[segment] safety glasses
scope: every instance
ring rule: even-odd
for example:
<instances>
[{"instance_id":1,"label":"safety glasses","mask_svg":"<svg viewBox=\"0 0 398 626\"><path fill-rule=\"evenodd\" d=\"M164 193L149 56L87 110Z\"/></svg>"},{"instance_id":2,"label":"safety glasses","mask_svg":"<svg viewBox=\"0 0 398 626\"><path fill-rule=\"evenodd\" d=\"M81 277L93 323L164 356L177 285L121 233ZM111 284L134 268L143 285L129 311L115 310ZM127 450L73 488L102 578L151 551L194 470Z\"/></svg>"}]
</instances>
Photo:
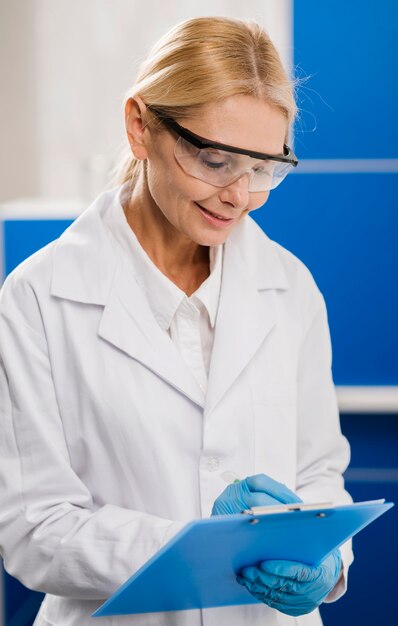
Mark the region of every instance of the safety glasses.
<instances>
[{"instance_id":1,"label":"safety glasses","mask_svg":"<svg viewBox=\"0 0 398 626\"><path fill-rule=\"evenodd\" d=\"M163 124L178 136L174 149L174 154L177 162L186 173L202 181L218 187L225 187L237 180L244 174L249 173L249 184L248 191L253 192L263 192L271 190L278 186L290 171L298 165L298 160L291 149L284 143L284 155L272 155L239 148L210 140L197 135L180 125L173 119L165 116L155 107L148 105L148 109L154 113Z\"/></svg>"}]
</instances>

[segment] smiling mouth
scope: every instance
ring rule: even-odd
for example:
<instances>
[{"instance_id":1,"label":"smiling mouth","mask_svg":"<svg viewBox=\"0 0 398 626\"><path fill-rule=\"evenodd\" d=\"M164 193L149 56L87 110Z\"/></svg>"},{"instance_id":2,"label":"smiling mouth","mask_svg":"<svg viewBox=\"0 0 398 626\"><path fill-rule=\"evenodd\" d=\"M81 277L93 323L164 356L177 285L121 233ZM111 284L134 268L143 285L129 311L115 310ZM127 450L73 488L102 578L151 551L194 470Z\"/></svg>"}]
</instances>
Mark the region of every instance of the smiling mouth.
<instances>
[{"instance_id":1,"label":"smiling mouth","mask_svg":"<svg viewBox=\"0 0 398 626\"><path fill-rule=\"evenodd\" d=\"M198 203L196 201L197 206L204 211L210 215L218 219L225 221L230 221L234 218L227 218L220 215L212 212L202 206Z\"/></svg>"}]
</instances>

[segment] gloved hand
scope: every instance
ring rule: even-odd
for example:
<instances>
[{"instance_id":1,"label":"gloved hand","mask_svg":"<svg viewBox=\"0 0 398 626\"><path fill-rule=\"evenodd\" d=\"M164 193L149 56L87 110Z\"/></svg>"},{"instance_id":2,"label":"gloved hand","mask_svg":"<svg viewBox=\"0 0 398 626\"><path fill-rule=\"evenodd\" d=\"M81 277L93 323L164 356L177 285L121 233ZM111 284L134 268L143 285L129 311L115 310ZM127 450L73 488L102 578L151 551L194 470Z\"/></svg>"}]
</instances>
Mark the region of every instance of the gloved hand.
<instances>
[{"instance_id":1,"label":"gloved hand","mask_svg":"<svg viewBox=\"0 0 398 626\"><path fill-rule=\"evenodd\" d=\"M299 616L310 612L319 606L336 584L340 574L341 564L341 558L340 551L336 548L317 568L297 562L281 560L270 560L262 562L259 566L247 566L237 576L237 581L248 589L252 595L269 606L291 616Z\"/></svg>"},{"instance_id":2,"label":"gloved hand","mask_svg":"<svg viewBox=\"0 0 398 626\"><path fill-rule=\"evenodd\" d=\"M235 514L240 512L253 506L263 506L301 502L301 499L283 484L276 481L264 474L256 474L240 481L229 485L214 502L211 515L216 515Z\"/></svg>"}]
</instances>

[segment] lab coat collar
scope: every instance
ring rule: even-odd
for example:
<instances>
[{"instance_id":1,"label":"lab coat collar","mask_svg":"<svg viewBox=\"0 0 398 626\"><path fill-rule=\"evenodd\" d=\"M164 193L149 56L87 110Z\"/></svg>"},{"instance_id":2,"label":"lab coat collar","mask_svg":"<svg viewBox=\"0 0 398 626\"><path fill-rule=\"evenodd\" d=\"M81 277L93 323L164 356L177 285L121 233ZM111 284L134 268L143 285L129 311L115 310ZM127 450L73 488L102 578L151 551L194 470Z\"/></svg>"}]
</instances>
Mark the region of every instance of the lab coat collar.
<instances>
[{"instance_id":1,"label":"lab coat collar","mask_svg":"<svg viewBox=\"0 0 398 626\"><path fill-rule=\"evenodd\" d=\"M122 204L124 200L128 203L128 188L125 184L125 189L121 189L115 200L113 209L105 214L104 220L115 241L117 242L131 264L131 270L135 275L136 279L147 298L154 316L161 327L168 331L178 308L187 297L185 293L159 270L142 247L127 221ZM192 301L196 304L205 307L209 317L210 325L214 327L218 303L218 297L221 280L222 254L222 245L209 247L210 273L208 277L193 294Z\"/></svg>"},{"instance_id":2,"label":"lab coat collar","mask_svg":"<svg viewBox=\"0 0 398 626\"><path fill-rule=\"evenodd\" d=\"M167 332L159 326L135 276L127 256L121 251L120 246L104 223L107 212L113 208L112 202L118 201L118 193L112 190L103 194L61 235L55 246L51 290L51 295L55 297L104 307L98 329L98 335L103 339L139 362L168 382L202 408L204 404L204 395L193 375L189 370Z\"/></svg>"},{"instance_id":3,"label":"lab coat collar","mask_svg":"<svg viewBox=\"0 0 398 626\"><path fill-rule=\"evenodd\" d=\"M104 217L112 204L120 202L121 186L102 193L61 236L56 242L51 290L52 295L86 303L105 305L119 257L117 245L104 224ZM268 238L250 216L246 216L242 222L231 234L224 245L225 249L234 248L241 267L252 278L257 289L288 289L289 285L286 273L278 251L279 245Z\"/></svg>"},{"instance_id":4,"label":"lab coat collar","mask_svg":"<svg viewBox=\"0 0 398 626\"><path fill-rule=\"evenodd\" d=\"M248 277L253 286L259 290L268 289L280 289L285 290L289 288L288 278L283 264L281 259L280 248L279 244L271 240L250 216L246 216L241 223L231 234L225 244L225 248L235 249L233 254L243 271Z\"/></svg>"},{"instance_id":5,"label":"lab coat collar","mask_svg":"<svg viewBox=\"0 0 398 626\"><path fill-rule=\"evenodd\" d=\"M88 304L106 305L118 261L116 247L103 223L103 217L113 200L114 192L110 190L103 193L67 228L57 241L55 245L52 279L51 284L51 295L58 297Z\"/></svg>"},{"instance_id":6,"label":"lab coat collar","mask_svg":"<svg viewBox=\"0 0 398 626\"><path fill-rule=\"evenodd\" d=\"M225 245L222 283L210 367L204 414L207 418L250 361L277 323L277 290L288 290L289 284L278 244L270 240L255 222L249 217L245 217L242 223L232 232Z\"/></svg>"},{"instance_id":7,"label":"lab coat collar","mask_svg":"<svg viewBox=\"0 0 398 626\"><path fill-rule=\"evenodd\" d=\"M204 409L206 414L210 413L249 361L276 323L275 304L275 289L288 289L288 281L276 244L267 238L250 217L246 217L225 242L222 282L206 399L166 331L159 326L124 256L104 224L104 216L114 201L118 202L119 189L104 192L61 236L55 246L51 294L56 297L105 306L97 333L104 339L137 360L160 376Z\"/></svg>"},{"instance_id":8,"label":"lab coat collar","mask_svg":"<svg viewBox=\"0 0 398 626\"><path fill-rule=\"evenodd\" d=\"M210 367L204 414L207 418L253 357L277 322L276 305L276 290L268 287L269 282L263 281L261 290L256 284L256 275L248 273L248 266L244 255L250 248L242 248L235 246L236 242L230 241L225 247L224 258L224 268ZM279 288L284 288L280 279Z\"/></svg>"},{"instance_id":9,"label":"lab coat collar","mask_svg":"<svg viewBox=\"0 0 398 626\"><path fill-rule=\"evenodd\" d=\"M204 394L193 375L183 360L176 346L171 339L167 331L160 326L154 316L148 301L143 295L142 291L131 271L131 266L126 258L122 258L116 270L112 286L103 313L98 330L99 336L144 365L166 381L202 408L204 404Z\"/></svg>"}]
</instances>

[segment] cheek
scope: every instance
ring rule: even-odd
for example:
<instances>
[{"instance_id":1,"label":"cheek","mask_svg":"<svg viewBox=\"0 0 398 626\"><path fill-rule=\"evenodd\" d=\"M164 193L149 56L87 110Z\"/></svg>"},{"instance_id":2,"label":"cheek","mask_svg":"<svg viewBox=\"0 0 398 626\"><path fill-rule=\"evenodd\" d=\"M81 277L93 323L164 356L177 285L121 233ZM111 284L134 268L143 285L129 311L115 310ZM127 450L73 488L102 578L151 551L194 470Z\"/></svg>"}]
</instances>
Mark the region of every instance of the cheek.
<instances>
[{"instance_id":1,"label":"cheek","mask_svg":"<svg viewBox=\"0 0 398 626\"><path fill-rule=\"evenodd\" d=\"M146 179L151 196L157 201L157 196L167 194L167 191L170 185L168 170L160 157L156 161L150 160L147 161Z\"/></svg>"},{"instance_id":2,"label":"cheek","mask_svg":"<svg viewBox=\"0 0 398 626\"><path fill-rule=\"evenodd\" d=\"M148 160L147 173L147 179L149 191L158 205L158 201L165 202L170 201L171 198L175 198L179 196L183 193L183 189L178 170L177 164L169 159L166 159L160 152L156 159Z\"/></svg>"},{"instance_id":3,"label":"cheek","mask_svg":"<svg viewBox=\"0 0 398 626\"><path fill-rule=\"evenodd\" d=\"M169 168L158 162L148 162L146 177L148 189L151 198L159 210L169 222L175 225L175 208L179 202L179 191L176 186L173 175Z\"/></svg>"},{"instance_id":4,"label":"cheek","mask_svg":"<svg viewBox=\"0 0 398 626\"><path fill-rule=\"evenodd\" d=\"M195 200L198 201L209 198L209 186L202 182L189 176L183 172L176 162L169 162L165 163L160 160L156 164L148 165L147 175L148 187L152 197L161 210L166 206L166 212L170 213L178 207L190 203Z\"/></svg>"},{"instance_id":5,"label":"cheek","mask_svg":"<svg viewBox=\"0 0 398 626\"><path fill-rule=\"evenodd\" d=\"M248 212L261 208L267 201L269 197L270 193L270 191L266 191L268 192L260 193L251 193L250 196L248 207Z\"/></svg>"}]
</instances>

